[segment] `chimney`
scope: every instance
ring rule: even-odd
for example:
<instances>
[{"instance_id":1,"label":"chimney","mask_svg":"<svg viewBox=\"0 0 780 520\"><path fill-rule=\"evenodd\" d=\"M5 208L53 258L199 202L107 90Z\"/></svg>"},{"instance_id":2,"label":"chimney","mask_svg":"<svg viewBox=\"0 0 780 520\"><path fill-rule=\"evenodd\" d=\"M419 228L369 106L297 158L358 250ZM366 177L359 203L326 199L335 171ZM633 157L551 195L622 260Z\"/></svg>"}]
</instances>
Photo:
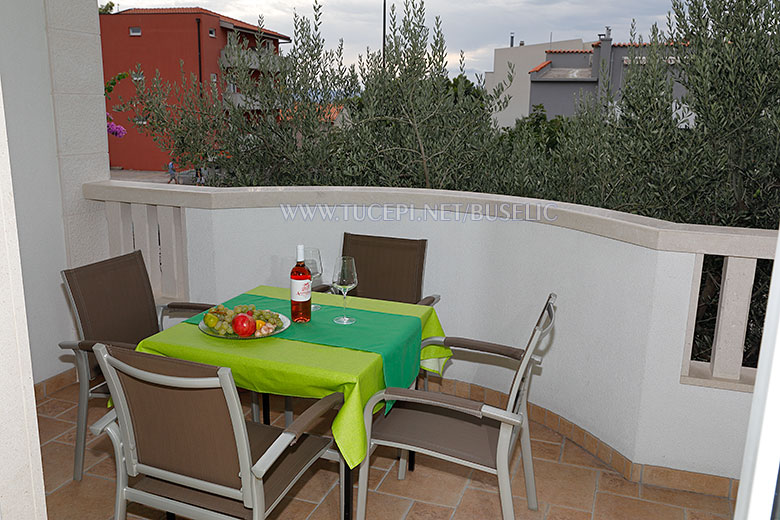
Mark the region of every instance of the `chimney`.
<instances>
[{"instance_id":1,"label":"chimney","mask_svg":"<svg viewBox=\"0 0 780 520\"><path fill-rule=\"evenodd\" d=\"M606 72L607 76L611 78L612 54L611 26L605 26L605 33L601 33L598 35L599 39L599 45L594 50L592 57L592 75L600 81L602 76L602 72Z\"/></svg>"},{"instance_id":2,"label":"chimney","mask_svg":"<svg viewBox=\"0 0 780 520\"><path fill-rule=\"evenodd\" d=\"M510 32L510 47L514 47L514 32Z\"/></svg>"}]
</instances>

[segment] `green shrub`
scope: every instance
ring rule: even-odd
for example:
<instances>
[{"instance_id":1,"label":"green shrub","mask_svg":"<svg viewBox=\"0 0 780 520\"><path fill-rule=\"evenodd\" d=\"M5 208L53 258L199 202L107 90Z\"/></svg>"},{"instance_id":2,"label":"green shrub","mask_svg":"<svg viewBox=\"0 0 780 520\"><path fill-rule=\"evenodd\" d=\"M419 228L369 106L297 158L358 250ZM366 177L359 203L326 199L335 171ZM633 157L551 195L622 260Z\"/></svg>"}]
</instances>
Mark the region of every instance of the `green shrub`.
<instances>
[{"instance_id":1,"label":"green shrub","mask_svg":"<svg viewBox=\"0 0 780 520\"><path fill-rule=\"evenodd\" d=\"M780 4L771 0L673 0L666 31L653 27L648 41L631 52L646 55L646 64L629 66L619 97L612 98L607 87L598 96L582 99L574 116L549 120L540 106L510 129L496 128L491 113L507 105L505 90L512 80L511 75L492 92L487 92L480 77L475 85L465 78L461 53L461 75L451 81L447 76L446 47L438 17L432 31L426 26L423 2L406 0L400 20L392 7L385 56L370 51L353 67L344 66L341 45L327 51L320 30L322 8L315 1L313 20L296 15L294 43L287 54L278 55L231 36L219 85L199 85L193 77L172 85L156 75L148 86L137 72L136 96L122 106L147 122L138 129L151 135L183 165L209 165L220 169L208 182L217 186L314 184L418 187L499 193L578 203L639 214L675 222L775 229L780 221L780 22ZM709 358L720 280L718 259L706 259L694 353L696 359ZM755 367L772 263L761 261L758 268L747 338L746 363ZM678 99L674 92L681 85L687 92ZM670 67L667 59L673 56L678 63Z\"/></svg>"}]
</instances>

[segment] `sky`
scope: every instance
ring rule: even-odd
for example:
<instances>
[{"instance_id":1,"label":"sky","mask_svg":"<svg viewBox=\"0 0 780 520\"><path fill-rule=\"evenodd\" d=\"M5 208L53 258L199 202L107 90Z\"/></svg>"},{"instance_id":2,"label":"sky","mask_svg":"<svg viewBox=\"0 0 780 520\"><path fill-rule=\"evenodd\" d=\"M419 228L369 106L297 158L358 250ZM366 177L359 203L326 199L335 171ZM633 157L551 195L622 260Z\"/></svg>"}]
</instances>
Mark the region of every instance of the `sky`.
<instances>
[{"instance_id":1,"label":"sky","mask_svg":"<svg viewBox=\"0 0 780 520\"><path fill-rule=\"evenodd\" d=\"M585 41L594 41L607 25L612 27L614 41L628 41L631 22L635 18L639 33L647 36L653 23L666 28L666 15L671 5L671 0L484 0L478 2L462 0L428 0L425 6L430 29L436 16L440 16L448 53L448 65L451 75L457 74L460 51L465 53L467 76L473 80L475 75L493 70L493 49L509 46L510 33L515 32L515 44L522 40L529 44L559 40L581 38ZM339 39L344 39L345 62L354 64L360 54L365 55L367 47L374 51L382 48L382 0L320 0L323 7L322 32L328 48L336 47ZM162 0L119 0L118 9L150 7L201 7L254 24L261 13L267 28L293 37L293 14L312 16L312 0ZM403 2L396 2L397 11L403 11ZM394 0L387 0L388 12Z\"/></svg>"}]
</instances>

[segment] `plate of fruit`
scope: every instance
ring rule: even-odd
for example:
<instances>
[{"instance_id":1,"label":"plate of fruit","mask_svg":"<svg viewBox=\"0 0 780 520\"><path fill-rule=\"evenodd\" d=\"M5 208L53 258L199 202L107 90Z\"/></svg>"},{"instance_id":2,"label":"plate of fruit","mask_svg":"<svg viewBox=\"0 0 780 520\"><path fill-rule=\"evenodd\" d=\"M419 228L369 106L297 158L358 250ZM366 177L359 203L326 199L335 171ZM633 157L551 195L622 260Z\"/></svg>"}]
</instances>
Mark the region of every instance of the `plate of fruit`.
<instances>
[{"instance_id":1,"label":"plate of fruit","mask_svg":"<svg viewBox=\"0 0 780 520\"><path fill-rule=\"evenodd\" d=\"M199 324L199 329L206 334L215 337L234 339L252 339L265 337L280 333L288 328L291 322L285 315L268 310L258 310L253 305L239 305L231 309L221 305L215 306L208 310Z\"/></svg>"}]
</instances>

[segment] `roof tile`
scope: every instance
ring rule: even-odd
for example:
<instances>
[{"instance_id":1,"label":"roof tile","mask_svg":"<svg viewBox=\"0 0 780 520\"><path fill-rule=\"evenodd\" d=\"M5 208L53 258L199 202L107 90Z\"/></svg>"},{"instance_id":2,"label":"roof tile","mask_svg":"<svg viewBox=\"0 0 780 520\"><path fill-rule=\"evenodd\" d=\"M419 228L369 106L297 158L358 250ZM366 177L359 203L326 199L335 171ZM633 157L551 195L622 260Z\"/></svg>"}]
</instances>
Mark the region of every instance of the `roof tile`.
<instances>
[{"instance_id":1,"label":"roof tile","mask_svg":"<svg viewBox=\"0 0 780 520\"><path fill-rule=\"evenodd\" d=\"M555 54L579 54L586 53L590 54L594 51L583 49L554 49L552 50L546 50L546 53Z\"/></svg>"},{"instance_id":2,"label":"roof tile","mask_svg":"<svg viewBox=\"0 0 780 520\"><path fill-rule=\"evenodd\" d=\"M540 71L541 70L547 66L551 64L551 60L547 60L533 68L534 69L529 70L529 74Z\"/></svg>"},{"instance_id":3,"label":"roof tile","mask_svg":"<svg viewBox=\"0 0 780 520\"><path fill-rule=\"evenodd\" d=\"M132 14L136 15L151 14L197 14L212 15L217 17L221 20L232 24L238 28L251 31L257 31L258 27L240 20L217 13L201 7L174 7L172 8L134 8L128 9L111 14L113 15L121 15ZM278 32L263 28L263 33L270 36L283 40L291 41L290 37Z\"/></svg>"}]
</instances>

